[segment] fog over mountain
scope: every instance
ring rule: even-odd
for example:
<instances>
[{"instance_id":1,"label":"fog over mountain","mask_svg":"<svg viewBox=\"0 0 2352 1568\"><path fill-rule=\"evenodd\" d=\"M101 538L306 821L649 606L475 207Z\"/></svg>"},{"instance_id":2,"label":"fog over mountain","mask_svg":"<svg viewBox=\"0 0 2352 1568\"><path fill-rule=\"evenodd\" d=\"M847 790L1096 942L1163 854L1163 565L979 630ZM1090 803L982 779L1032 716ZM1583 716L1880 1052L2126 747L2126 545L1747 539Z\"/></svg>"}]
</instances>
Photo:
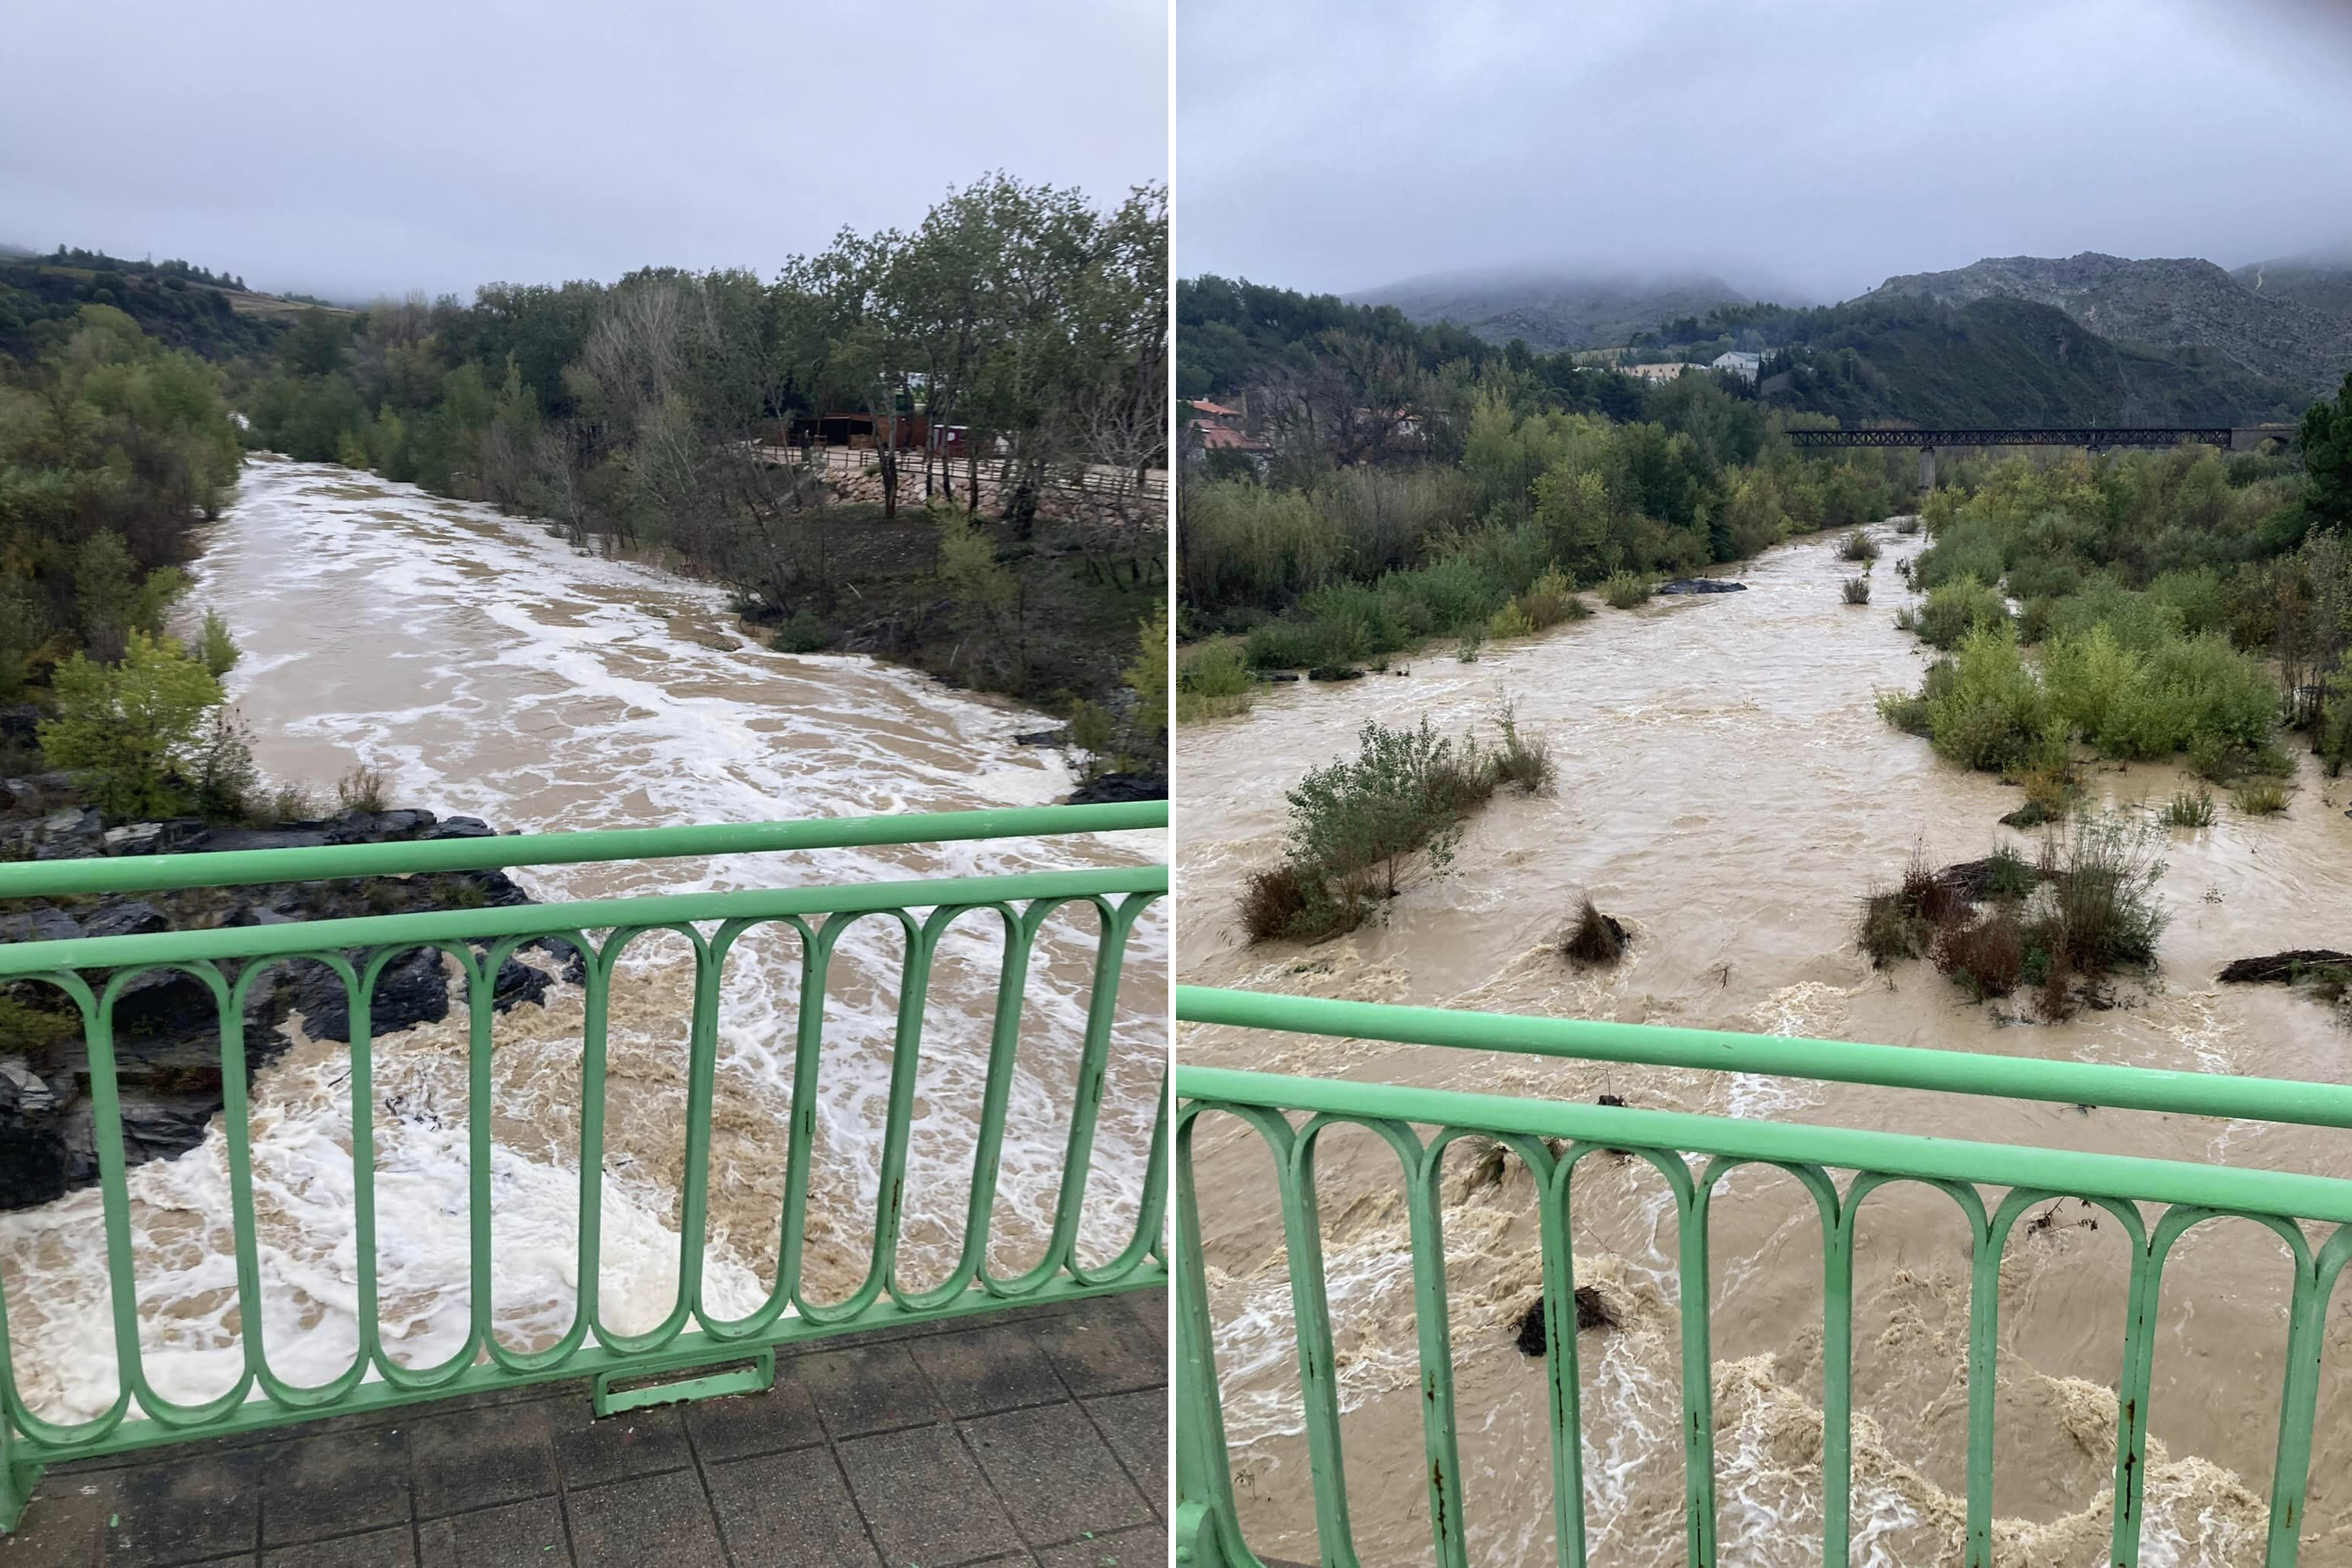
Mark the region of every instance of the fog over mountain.
<instances>
[{"instance_id":1,"label":"fog over mountain","mask_svg":"<svg viewBox=\"0 0 2352 1568\"><path fill-rule=\"evenodd\" d=\"M1989 256L2201 257L2226 268L2352 245L2352 12L2339 3L2197 0L1930 0L1897 6L1860 0L1767 7L1711 0L1592 0L1570 26L1531 26L1526 9L1479 0L1435 10L1376 0L1347 12L1184 0L1178 32L1178 269L1346 295L1383 295L1465 271L1531 271L1551 279L1718 277L1736 291L1824 301L1853 298L1898 275L1962 268Z\"/></svg>"}]
</instances>

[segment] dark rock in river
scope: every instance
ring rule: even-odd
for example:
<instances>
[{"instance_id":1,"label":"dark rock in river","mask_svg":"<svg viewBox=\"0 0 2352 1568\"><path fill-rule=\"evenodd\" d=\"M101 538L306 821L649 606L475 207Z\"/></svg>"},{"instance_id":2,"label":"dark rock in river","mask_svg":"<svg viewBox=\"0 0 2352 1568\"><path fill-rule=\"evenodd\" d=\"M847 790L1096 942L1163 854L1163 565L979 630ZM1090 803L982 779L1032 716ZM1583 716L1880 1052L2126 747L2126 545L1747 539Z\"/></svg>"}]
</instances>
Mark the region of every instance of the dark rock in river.
<instances>
[{"instance_id":1,"label":"dark rock in river","mask_svg":"<svg viewBox=\"0 0 2352 1568\"><path fill-rule=\"evenodd\" d=\"M1314 668L1307 673L1309 681L1349 681L1362 679L1366 672L1360 668L1343 666L1323 666Z\"/></svg>"},{"instance_id":2,"label":"dark rock in river","mask_svg":"<svg viewBox=\"0 0 2352 1568\"><path fill-rule=\"evenodd\" d=\"M1169 792L1168 776L1163 773L1131 772L1105 773L1084 784L1069 796L1066 805L1116 804L1167 799Z\"/></svg>"},{"instance_id":3,"label":"dark rock in river","mask_svg":"<svg viewBox=\"0 0 2352 1568\"><path fill-rule=\"evenodd\" d=\"M1658 586L1654 591L1657 595L1699 595L1735 593L1748 590L1744 583L1722 579L1698 578L1672 580Z\"/></svg>"},{"instance_id":4,"label":"dark rock in river","mask_svg":"<svg viewBox=\"0 0 2352 1568\"><path fill-rule=\"evenodd\" d=\"M1543 1302L1539 1297L1522 1315L1516 1327L1515 1342L1522 1355L1539 1359L1547 1352L1549 1338L1544 1320ZM1618 1320L1594 1287L1582 1286L1575 1288L1574 1296L1578 1331L1618 1327Z\"/></svg>"},{"instance_id":5,"label":"dark rock in river","mask_svg":"<svg viewBox=\"0 0 2352 1568\"><path fill-rule=\"evenodd\" d=\"M505 871L487 870L220 889L204 888L0 906L0 942L33 942L260 925L454 908L506 908L532 901ZM79 1013L55 986L37 981L0 982L0 1211L47 1202L96 1180L95 1128L89 1095L89 1066ZM224 1101L220 1003L207 981L179 970L151 969L123 985L114 1010L114 1045L126 1159L131 1163L175 1155L199 1144ZM0 857L74 858L488 837L494 830L474 817L437 820L431 811L347 812L334 818L257 828L215 827L193 819L105 826L99 814L72 800L68 777L0 780ZM348 1039L349 996L340 978L314 961L278 962L250 985L242 1025L247 1078L289 1047L291 1018L299 1012L313 1038ZM449 1016L452 970L437 949L418 949L396 958L378 979L372 1002L372 1034L380 1037ZM567 942L534 942L553 963L504 960L493 982L495 1010L541 1002L557 977L579 984L585 965ZM222 963L223 979L234 983L238 966Z\"/></svg>"},{"instance_id":6,"label":"dark rock in river","mask_svg":"<svg viewBox=\"0 0 2352 1568\"><path fill-rule=\"evenodd\" d=\"M1060 747L1067 744L1067 730L1064 729L1017 733L1013 738L1017 745L1043 747Z\"/></svg>"}]
</instances>

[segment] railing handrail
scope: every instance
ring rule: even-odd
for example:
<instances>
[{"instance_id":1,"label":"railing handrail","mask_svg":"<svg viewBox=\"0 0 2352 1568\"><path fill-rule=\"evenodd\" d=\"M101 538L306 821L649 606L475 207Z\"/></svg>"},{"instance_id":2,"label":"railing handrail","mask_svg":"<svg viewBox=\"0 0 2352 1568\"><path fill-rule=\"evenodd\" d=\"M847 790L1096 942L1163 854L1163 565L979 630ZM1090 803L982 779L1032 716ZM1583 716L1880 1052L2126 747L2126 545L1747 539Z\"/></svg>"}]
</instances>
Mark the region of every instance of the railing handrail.
<instances>
[{"instance_id":1,"label":"railing handrail","mask_svg":"<svg viewBox=\"0 0 2352 1568\"><path fill-rule=\"evenodd\" d=\"M308 921L291 923L0 943L0 979L65 969L131 969L145 965L286 956L300 952L424 945L441 941L485 941L544 931L558 910L564 930L580 931L720 920L766 920L814 913L850 914L907 908L970 907L1010 901L1084 898L1110 893L1165 894L1169 879L1166 865L1142 864L1131 867L946 879L878 880L861 884L661 895Z\"/></svg>"},{"instance_id":2,"label":"railing handrail","mask_svg":"<svg viewBox=\"0 0 2352 1568\"><path fill-rule=\"evenodd\" d=\"M1180 1066L1175 1076L1179 1102L1251 1106L1307 1113L1574 1140L1579 1143L1687 1150L1735 1161L1861 1170L1928 1182L1998 1185L2352 1224L2352 1180L2287 1172L1714 1115L1611 1107L1386 1084Z\"/></svg>"},{"instance_id":3,"label":"railing handrail","mask_svg":"<svg viewBox=\"0 0 2352 1568\"><path fill-rule=\"evenodd\" d=\"M1154 801L627 829L604 829L329 846L116 857L0 865L0 900L522 867L1007 838L1030 838L1167 827L1169 803Z\"/></svg>"},{"instance_id":4,"label":"railing handrail","mask_svg":"<svg viewBox=\"0 0 2352 1568\"><path fill-rule=\"evenodd\" d=\"M1464 1011L1181 985L1175 987L1175 1016L1181 1022L1436 1047L1716 1071L1739 1072L1821 1081L2326 1127L2352 1128L2352 1086L2336 1084L1669 1026Z\"/></svg>"}]
</instances>

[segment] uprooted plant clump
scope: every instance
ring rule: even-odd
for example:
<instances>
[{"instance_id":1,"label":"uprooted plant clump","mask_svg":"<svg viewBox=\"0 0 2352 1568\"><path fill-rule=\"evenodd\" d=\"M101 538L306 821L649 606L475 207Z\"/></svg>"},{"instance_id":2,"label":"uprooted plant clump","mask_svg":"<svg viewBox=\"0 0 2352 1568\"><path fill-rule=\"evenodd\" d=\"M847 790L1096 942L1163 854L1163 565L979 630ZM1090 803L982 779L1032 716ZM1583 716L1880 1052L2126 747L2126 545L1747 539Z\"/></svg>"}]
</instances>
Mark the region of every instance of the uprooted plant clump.
<instances>
[{"instance_id":1,"label":"uprooted plant clump","mask_svg":"<svg viewBox=\"0 0 2352 1568\"><path fill-rule=\"evenodd\" d=\"M2223 966L2217 977L2223 984L2284 984L2314 1000L2336 1010L2340 1021L2352 1026L2352 953L2323 949L2289 950L2266 956L2237 959Z\"/></svg>"},{"instance_id":2,"label":"uprooted plant clump","mask_svg":"<svg viewBox=\"0 0 2352 1568\"><path fill-rule=\"evenodd\" d=\"M1978 1002L2001 998L2030 985L2036 1015L2050 1022L2063 1021L2084 1005L2110 1005L2102 980L2119 970L2152 968L2166 918L2154 894L2166 866L2155 852L2156 831L2145 821L2084 813L2074 816L2064 835L2048 838L2033 862L2007 846L1987 857L1935 869L1916 851L1896 888L1874 890L1864 899L1857 919L1856 941L1876 969L1923 956Z\"/></svg>"},{"instance_id":3,"label":"uprooted plant clump","mask_svg":"<svg viewBox=\"0 0 2352 1568\"><path fill-rule=\"evenodd\" d=\"M1562 955L1580 966L1608 966L1618 963L1631 941L1630 933L1620 921L1601 911L1588 895L1582 901L1575 919L1559 942Z\"/></svg>"}]
</instances>

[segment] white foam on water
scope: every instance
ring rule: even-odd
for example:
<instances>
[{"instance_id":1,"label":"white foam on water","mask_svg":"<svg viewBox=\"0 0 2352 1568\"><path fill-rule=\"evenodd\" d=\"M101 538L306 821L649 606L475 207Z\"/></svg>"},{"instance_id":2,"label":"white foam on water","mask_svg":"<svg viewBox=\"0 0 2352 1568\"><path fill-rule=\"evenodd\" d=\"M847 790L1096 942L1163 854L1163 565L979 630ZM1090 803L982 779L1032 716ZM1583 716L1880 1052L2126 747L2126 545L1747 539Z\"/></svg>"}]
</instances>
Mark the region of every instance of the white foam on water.
<instances>
[{"instance_id":1,"label":"white foam on water","mask_svg":"<svg viewBox=\"0 0 2352 1568\"><path fill-rule=\"evenodd\" d=\"M1012 745L1041 715L962 695L915 673L859 657L774 655L729 632L719 590L641 564L576 552L533 523L333 468L257 460L206 546L188 604L221 609L246 655L226 683L251 722L265 771L321 785L354 761L385 771L391 799L527 831L789 819L1050 803L1073 783L1056 754ZM256 1079L252 1146L268 1363L289 1382L321 1383L350 1365L358 1342L347 1052L304 1046ZM376 1041L378 1229L383 1333L396 1361L431 1365L464 1343L470 1310L462 1003L453 996L452 1021ZM498 1128L489 1175L496 1219L493 1319L501 1342L526 1347L559 1338L576 1312L578 993L562 984L497 1026ZM798 948L763 927L730 953L718 1046L722 1124L743 1123L740 1168L715 1167L703 1295L716 1316L756 1308L773 1267L773 1172L751 1146L789 1112ZM202 1147L131 1173L144 1364L158 1394L179 1401L219 1393L240 1366L226 1151L217 1123ZM909 1212L900 1273L919 1285L941 1276L959 1245L1003 936L994 915L957 921L937 948L906 1183ZM902 949L894 921L858 921L837 948L826 998L811 1273L822 1234L860 1264L877 1186ZM19 1381L36 1410L68 1420L105 1408L117 1388L96 1191L0 1217L0 1258ZM1052 1221L1091 980L1095 921L1083 908L1046 921L1032 959L1020 1058L1012 1082L990 1265L1001 1273L1025 1264ZM518 877L541 900L995 874L1160 859L1160 835L1132 833L1052 842L987 842L528 869ZM1078 1247L1101 1262L1133 1235L1163 1057L1168 921L1155 907L1131 940ZM630 1144L650 1130L616 1122L608 1149L599 1300L607 1328L636 1333L657 1325L677 1298L677 1170ZM652 1105L673 1106L687 986L674 937L670 954L632 947L614 983L612 1059ZM744 1200L732 1230L719 1194L740 1189ZM451 1114L388 1114L394 1099Z\"/></svg>"}]
</instances>

